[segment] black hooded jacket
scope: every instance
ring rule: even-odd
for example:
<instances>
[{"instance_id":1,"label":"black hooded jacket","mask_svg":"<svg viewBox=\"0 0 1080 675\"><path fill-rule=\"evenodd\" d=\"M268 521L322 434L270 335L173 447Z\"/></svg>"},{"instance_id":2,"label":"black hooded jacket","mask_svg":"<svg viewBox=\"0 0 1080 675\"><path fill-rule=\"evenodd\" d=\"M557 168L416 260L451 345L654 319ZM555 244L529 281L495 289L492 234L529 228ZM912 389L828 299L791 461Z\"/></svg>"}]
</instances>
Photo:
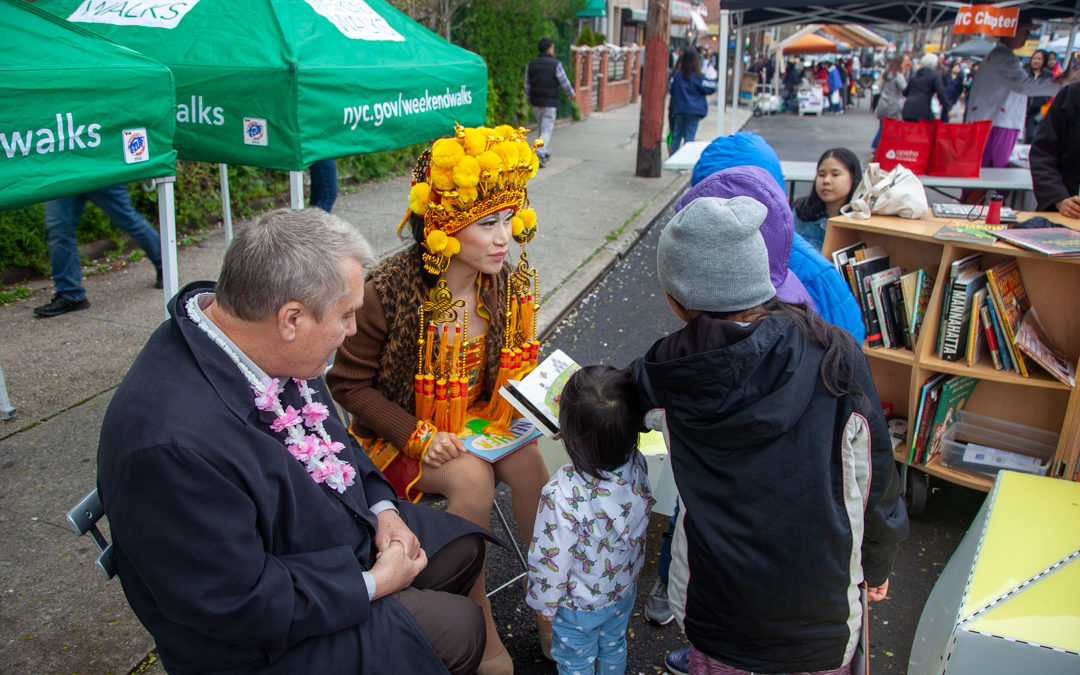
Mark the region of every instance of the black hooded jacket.
<instances>
[{"instance_id":1,"label":"black hooded jacket","mask_svg":"<svg viewBox=\"0 0 1080 675\"><path fill-rule=\"evenodd\" d=\"M824 352L788 316L776 314L747 325L701 315L679 331L657 342L633 367L644 410L663 409L675 480L684 510L675 539L669 591L675 613L694 647L726 665L762 673L825 670L842 666L852 657L863 618L857 585L865 579L872 588L887 581L898 545L907 533L907 517L900 495L888 430L865 358L845 331L833 330L834 339L851 340L852 379L863 395L832 396L821 381L820 368Z\"/></svg>"}]
</instances>

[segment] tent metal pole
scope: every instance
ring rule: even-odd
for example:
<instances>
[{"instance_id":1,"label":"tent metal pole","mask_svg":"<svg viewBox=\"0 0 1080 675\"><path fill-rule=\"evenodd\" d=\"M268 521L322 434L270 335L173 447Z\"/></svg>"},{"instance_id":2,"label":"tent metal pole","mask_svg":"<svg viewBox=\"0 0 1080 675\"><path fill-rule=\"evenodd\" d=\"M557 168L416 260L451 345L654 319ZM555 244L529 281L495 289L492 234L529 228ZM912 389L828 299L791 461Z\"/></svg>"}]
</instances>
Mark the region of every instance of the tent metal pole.
<instances>
[{"instance_id":1,"label":"tent metal pole","mask_svg":"<svg viewBox=\"0 0 1080 675\"><path fill-rule=\"evenodd\" d=\"M2 365L0 363L0 419L10 419L14 417L16 413L16 409L10 404L3 372Z\"/></svg>"},{"instance_id":2,"label":"tent metal pole","mask_svg":"<svg viewBox=\"0 0 1080 675\"><path fill-rule=\"evenodd\" d=\"M735 31L736 41L733 76L733 99L731 119L730 124L731 134L735 134L737 124L738 110L741 94L742 66L743 33L741 26L737 26Z\"/></svg>"},{"instance_id":3,"label":"tent metal pole","mask_svg":"<svg viewBox=\"0 0 1080 675\"><path fill-rule=\"evenodd\" d=\"M1074 21L1070 29L1069 39L1067 43L1067 47L1065 53L1065 67L1067 68L1072 62L1072 53L1076 43L1077 25Z\"/></svg>"},{"instance_id":4,"label":"tent metal pole","mask_svg":"<svg viewBox=\"0 0 1080 675\"><path fill-rule=\"evenodd\" d=\"M163 280L163 290L166 318L168 318L167 302L178 292L178 264L176 231L174 186L175 176L163 176L153 179L157 189L158 202L159 230L161 249Z\"/></svg>"},{"instance_id":5,"label":"tent metal pole","mask_svg":"<svg viewBox=\"0 0 1080 675\"><path fill-rule=\"evenodd\" d=\"M303 171L290 171L290 187L291 209L302 209L304 197L303 184Z\"/></svg>"},{"instance_id":6,"label":"tent metal pole","mask_svg":"<svg viewBox=\"0 0 1080 675\"><path fill-rule=\"evenodd\" d=\"M231 211L231 204L227 168L226 163L218 163L219 171L220 189L222 204L223 221L225 232L225 240L227 245L232 242L233 234Z\"/></svg>"},{"instance_id":7,"label":"tent metal pole","mask_svg":"<svg viewBox=\"0 0 1080 675\"><path fill-rule=\"evenodd\" d=\"M729 35L729 18L730 10L720 10L718 65L718 87L717 136L725 136L724 128L727 92L727 70Z\"/></svg>"}]
</instances>

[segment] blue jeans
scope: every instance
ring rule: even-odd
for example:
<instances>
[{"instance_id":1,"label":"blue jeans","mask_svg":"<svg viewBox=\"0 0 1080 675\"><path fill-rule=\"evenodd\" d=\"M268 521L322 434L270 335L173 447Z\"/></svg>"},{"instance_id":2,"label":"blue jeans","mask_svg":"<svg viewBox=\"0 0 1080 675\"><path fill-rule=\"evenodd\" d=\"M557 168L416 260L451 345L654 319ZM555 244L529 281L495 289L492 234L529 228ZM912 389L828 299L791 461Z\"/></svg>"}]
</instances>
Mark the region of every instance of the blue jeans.
<instances>
[{"instance_id":1,"label":"blue jeans","mask_svg":"<svg viewBox=\"0 0 1080 675\"><path fill-rule=\"evenodd\" d=\"M670 151L672 155L680 148L683 142L691 142L695 140L697 128L701 118L695 115L681 114L674 114L672 124L672 141Z\"/></svg>"},{"instance_id":2,"label":"blue jeans","mask_svg":"<svg viewBox=\"0 0 1080 675\"><path fill-rule=\"evenodd\" d=\"M672 560L671 547L672 540L680 508L676 505L667 527L662 536L661 547L658 560L657 575L662 582L666 585L668 582L670 565Z\"/></svg>"},{"instance_id":3,"label":"blue jeans","mask_svg":"<svg viewBox=\"0 0 1080 675\"><path fill-rule=\"evenodd\" d=\"M151 263L158 269L161 265L160 234L133 208L126 184L45 202L44 221L54 284L59 295L75 301L85 299L85 290L81 287L82 275L76 235L76 229L87 201L91 201L103 210L114 225L130 236L143 250Z\"/></svg>"},{"instance_id":4,"label":"blue jeans","mask_svg":"<svg viewBox=\"0 0 1080 675\"><path fill-rule=\"evenodd\" d=\"M328 159L314 162L310 167L310 206L320 208L329 213L335 203L338 189L337 180L336 159Z\"/></svg>"},{"instance_id":5,"label":"blue jeans","mask_svg":"<svg viewBox=\"0 0 1080 675\"><path fill-rule=\"evenodd\" d=\"M597 673L601 675L623 675L627 657L626 630L636 596L636 583L626 590L624 596L616 603L595 611L577 611L559 607L553 622L553 636L551 654L558 666L558 675L587 674Z\"/></svg>"}]
</instances>

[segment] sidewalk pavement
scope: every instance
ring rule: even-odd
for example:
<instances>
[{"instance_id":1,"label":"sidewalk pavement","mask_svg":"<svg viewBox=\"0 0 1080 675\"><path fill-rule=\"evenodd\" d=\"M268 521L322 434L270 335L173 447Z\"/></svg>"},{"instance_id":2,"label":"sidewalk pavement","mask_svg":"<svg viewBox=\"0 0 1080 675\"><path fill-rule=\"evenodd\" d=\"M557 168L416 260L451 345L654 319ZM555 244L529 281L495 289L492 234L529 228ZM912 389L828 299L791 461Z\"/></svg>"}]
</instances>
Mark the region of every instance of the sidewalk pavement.
<instances>
[{"instance_id":1,"label":"sidewalk pavement","mask_svg":"<svg viewBox=\"0 0 1080 675\"><path fill-rule=\"evenodd\" d=\"M91 308L50 319L36 319L31 309L48 301L53 289L49 280L34 282L31 297L0 309L0 360L16 416L0 424L0 581L0 624L5 627L0 643L0 672L127 672L138 665L155 645L129 608L117 580L103 581L93 564L98 550L88 537L76 538L65 521L66 511L95 485L97 440L101 421L114 391L152 331L164 320L163 295L152 289L153 268L144 260L93 275L84 280ZM540 318L542 332L553 326L688 185L689 174L664 171L660 178L635 178L639 105L632 105L556 126L551 145L552 159L529 184L530 202L538 214L539 233L526 248L530 262L539 271L543 301ZM381 258L409 245L394 234L407 202L409 178L367 184L339 196L333 212L360 228ZM179 250L180 283L216 278L226 246L221 228ZM715 101L709 116L699 125L699 140L716 137ZM739 128L750 115L744 108L737 112ZM147 672L163 672L159 663Z\"/></svg>"}]
</instances>

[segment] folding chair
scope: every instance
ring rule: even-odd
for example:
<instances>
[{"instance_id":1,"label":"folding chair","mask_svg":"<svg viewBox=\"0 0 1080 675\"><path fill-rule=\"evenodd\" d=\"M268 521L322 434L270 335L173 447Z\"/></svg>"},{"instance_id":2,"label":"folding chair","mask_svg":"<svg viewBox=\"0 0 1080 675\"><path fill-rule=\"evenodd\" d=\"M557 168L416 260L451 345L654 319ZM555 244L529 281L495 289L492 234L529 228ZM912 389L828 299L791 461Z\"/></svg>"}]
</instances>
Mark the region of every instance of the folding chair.
<instances>
[{"instance_id":1,"label":"folding chair","mask_svg":"<svg viewBox=\"0 0 1080 675\"><path fill-rule=\"evenodd\" d=\"M80 536L89 532L96 543L101 552L96 559L96 564L106 580L112 579L116 574L116 558L112 543L107 540L98 527L97 523L104 514L103 506L96 488L89 493L74 507L67 513L67 519L73 530Z\"/></svg>"}]
</instances>

